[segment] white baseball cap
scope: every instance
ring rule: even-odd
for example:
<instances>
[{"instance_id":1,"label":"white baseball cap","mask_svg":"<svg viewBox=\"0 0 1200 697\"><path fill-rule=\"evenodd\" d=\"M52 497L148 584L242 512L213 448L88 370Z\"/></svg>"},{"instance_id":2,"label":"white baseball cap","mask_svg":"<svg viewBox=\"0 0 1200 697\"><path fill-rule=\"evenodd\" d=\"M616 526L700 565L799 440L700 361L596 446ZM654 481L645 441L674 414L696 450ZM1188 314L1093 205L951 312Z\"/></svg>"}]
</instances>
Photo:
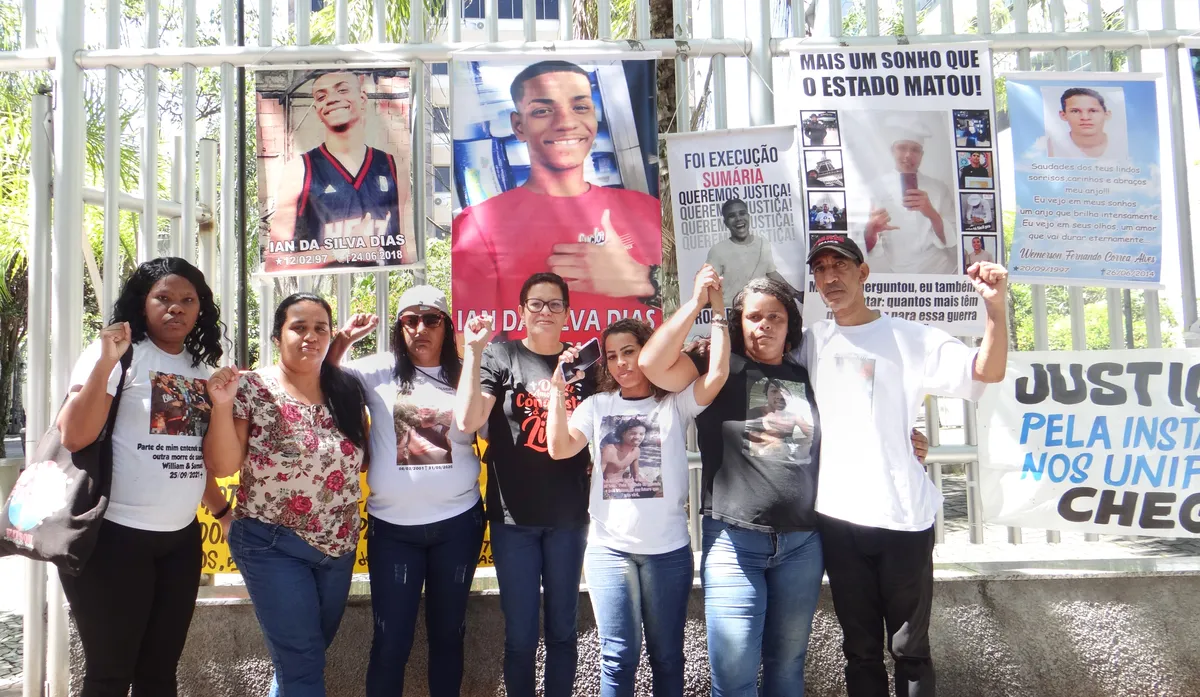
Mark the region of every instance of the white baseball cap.
<instances>
[{"instance_id":1,"label":"white baseball cap","mask_svg":"<svg viewBox=\"0 0 1200 697\"><path fill-rule=\"evenodd\" d=\"M409 310L423 311L432 310L437 310L448 316L450 315L446 295L439 289L429 285L416 285L405 291L400 298L398 316Z\"/></svg>"}]
</instances>

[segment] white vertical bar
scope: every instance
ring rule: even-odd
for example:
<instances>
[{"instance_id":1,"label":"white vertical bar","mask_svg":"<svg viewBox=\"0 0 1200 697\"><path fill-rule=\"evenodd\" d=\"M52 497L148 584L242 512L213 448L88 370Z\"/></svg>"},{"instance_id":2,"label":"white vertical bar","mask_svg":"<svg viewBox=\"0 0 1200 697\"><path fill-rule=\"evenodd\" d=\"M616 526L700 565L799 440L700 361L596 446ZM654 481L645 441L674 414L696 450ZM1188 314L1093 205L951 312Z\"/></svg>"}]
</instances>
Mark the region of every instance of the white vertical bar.
<instances>
[{"instance_id":1,"label":"white vertical bar","mask_svg":"<svg viewBox=\"0 0 1200 697\"><path fill-rule=\"evenodd\" d=\"M641 39L647 39L651 37L651 16L649 6L649 0L635 0L635 10L636 38ZM748 0L752 4L756 0Z\"/></svg>"},{"instance_id":2,"label":"white vertical bar","mask_svg":"<svg viewBox=\"0 0 1200 697\"><path fill-rule=\"evenodd\" d=\"M1162 348L1162 341L1161 320L1159 302L1159 295L1157 291L1145 291L1144 295L1147 348Z\"/></svg>"},{"instance_id":3,"label":"white vertical bar","mask_svg":"<svg viewBox=\"0 0 1200 697\"><path fill-rule=\"evenodd\" d=\"M1056 32L1065 32L1066 28L1065 10L1063 0L1050 0L1050 14L1052 30ZM1073 346L1076 341L1076 324L1075 315L1083 315L1081 298L1078 294L1078 289L1073 288L1068 291L1069 295L1069 306L1072 317L1071 321ZM1054 51L1054 59L1056 70L1060 72L1066 72L1068 61L1066 48L1059 48ZM1048 344L1048 322L1046 316L1044 288L1040 299L1043 306L1043 318L1042 329L1047 332L1047 335L1042 337L1042 344ZM1048 543L1061 543L1061 533L1056 530L1048 530L1045 535ZM1038 319L1035 314L1035 350L1045 350L1048 346L1038 347ZM1036 303L1038 299L1035 286L1034 298Z\"/></svg>"},{"instance_id":4,"label":"white vertical bar","mask_svg":"<svg viewBox=\"0 0 1200 697\"><path fill-rule=\"evenodd\" d=\"M992 31L992 25L989 0L976 0L976 6L978 33L983 34L990 34ZM948 32L944 28L943 33L950 34L955 33L952 19ZM1019 2L1022 0L1014 0L1014 2Z\"/></svg>"},{"instance_id":5,"label":"white vertical bar","mask_svg":"<svg viewBox=\"0 0 1200 697\"><path fill-rule=\"evenodd\" d=\"M181 193L183 197L182 202L181 241L184 259L192 262L196 260L197 219L196 212L196 165L197 139L196 134L197 84L196 67L191 64L184 64L182 68L182 135L183 145ZM196 3L184 1L183 5L184 13L184 47L194 47L196 43Z\"/></svg>"},{"instance_id":6,"label":"white vertical bar","mask_svg":"<svg viewBox=\"0 0 1200 697\"><path fill-rule=\"evenodd\" d=\"M789 12L791 32L791 37L803 38L805 35L805 9L803 0L789 0Z\"/></svg>"},{"instance_id":7,"label":"white vertical bar","mask_svg":"<svg viewBox=\"0 0 1200 697\"><path fill-rule=\"evenodd\" d=\"M335 40L337 44L342 45L349 43L349 20L348 15L347 0L335 0Z\"/></svg>"},{"instance_id":8,"label":"white vertical bar","mask_svg":"<svg viewBox=\"0 0 1200 697\"><path fill-rule=\"evenodd\" d=\"M606 40L612 38L612 23L611 0L599 0L597 12L597 35L599 39Z\"/></svg>"},{"instance_id":9,"label":"white vertical bar","mask_svg":"<svg viewBox=\"0 0 1200 697\"><path fill-rule=\"evenodd\" d=\"M460 0L447 0L447 20L449 31L449 41L456 44L462 40L462 23L461 12L462 8Z\"/></svg>"},{"instance_id":10,"label":"white vertical bar","mask_svg":"<svg viewBox=\"0 0 1200 697\"><path fill-rule=\"evenodd\" d=\"M524 39L527 43L536 40L536 0L522 0L522 21Z\"/></svg>"},{"instance_id":11,"label":"white vertical bar","mask_svg":"<svg viewBox=\"0 0 1200 697\"><path fill-rule=\"evenodd\" d=\"M690 74L691 64L685 53L678 53L675 58L676 108L675 122L677 132L687 132L691 130L692 112L690 98ZM685 41L690 38L688 19L688 0L673 0L672 4L673 14L673 38L679 41Z\"/></svg>"},{"instance_id":12,"label":"white vertical bar","mask_svg":"<svg viewBox=\"0 0 1200 697\"><path fill-rule=\"evenodd\" d=\"M176 135L172 140L171 166L170 173L170 200L177 203L182 203L182 195L183 174L182 165L184 144L182 136ZM180 230L181 218L171 217L168 225L169 233L168 247L171 256L182 257L184 252L183 238Z\"/></svg>"},{"instance_id":13,"label":"white vertical bar","mask_svg":"<svg viewBox=\"0 0 1200 697\"><path fill-rule=\"evenodd\" d=\"M103 247L104 269L100 294L101 317L107 317L115 301L120 277L120 212L118 201L122 186L121 179L121 136L119 115L120 105L120 74L117 68L110 66L105 69L105 105L104 232ZM105 13L106 21L106 47L110 49L120 48L120 32L121 6L120 0L107 0Z\"/></svg>"},{"instance_id":14,"label":"white vertical bar","mask_svg":"<svg viewBox=\"0 0 1200 697\"><path fill-rule=\"evenodd\" d=\"M83 169L78 161L85 146L85 123L82 72L75 61L75 54L84 47L84 4L75 0L59 0L59 21L56 29L54 137L53 244L51 315L53 322L51 364L51 393L56 400L67 393L70 373L81 349L83 293ZM50 574L47 590L48 610L47 670L49 697L66 697L69 690L68 612L57 574Z\"/></svg>"},{"instance_id":15,"label":"white vertical bar","mask_svg":"<svg viewBox=\"0 0 1200 697\"><path fill-rule=\"evenodd\" d=\"M750 102L750 118L752 126L768 125L774 123L774 101L771 85L773 81L773 62L771 50L771 0L748 0L746 20L747 34L753 39L748 63Z\"/></svg>"},{"instance_id":16,"label":"white vertical bar","mask_svg":"<svg viewBox=\"0 0 1200 697\"><path fill-rule=\"evenodd\" d=\"M574 25L573 8L573 3L569 0L558 0L559 12L559 30L558 39L564 41L570 41L573 36Z\"/></svg>"},{"instance_id":17,"label":"white vertical bar","mask_svg":"<svg viewBox=\"0 0 1200 697\"><path fill-rule=\"evenodd\" d=\"M145 203L145 208L141 221L138 249L138 263L158 257L158 219L157 215L158 183L159 102L158 97L159 84L157 67L147 63L144 69L145 99L145 120L141 175L142 193ZM145 0L146 20L146 48L156 48L158 44L159 20L159 0Z\"/></svg>"},{"instance_id":18,"label":"white vertical bar","mask_svg":"<svg viewBox=\"0 0 1200 697\"><path fill-rule=\"evenodd\" d=\"M350 315L350 309L352 293L351 293L354 280L354 275L350 273L336 275L336 289L338 324L339 327L344 326ZM379 320L382 323L386 322L387 317L380 317Z\"/></svg>"},{"instance_id":19,"label":"white vertical bar","mask_svg":"<svg viewBox=\"0 0 1200 697\"><path fill-rule=\"evenodd\" d=\"M389 330L391 326L388 320L389 312L390 273L385 271L375 273L376 314L379 318L379 323L376 333L376 349L379 354L386 353L390 351L389 343L390 335Z\"/></svg>"},{"instance_id":20,"label":"white vertical bar","mask_svg":"<svg viewBox=\"0 0 1200 697\"><path fill-rule=\"evenodd\" d=\"M940 416L937 403L937 397L927 396L924 403L927 435L931 449L940 446ZM934 538L935 544L945 543L944 507L939 507L936 516L934 526ZM934 462L927 467L930 478L938 490L942 491L943 487L942 464Z\"/></svg>"},{"instance_id":21,"label":"white vertical bar","mask_svg":"<svg viewBox=\"0 0 1200 697\"><path fill-rule=\"evenodd\" d=\"M49 392L51 339L51 190L53 170L50 137L50 95L34 94L32 98L32 126L30 151L29 216L27 257L28 271L28 313L27 346L28 362L25 388L26 402L26 453L34 453L37 440L48 427L51 413ZM46 563L26 560L26 606L23 621L23 697L43 697L46 672Z\"/></svg>"},{"instance_id":22,"label":"white vertical bar","mask_svg":"<svg viewBox=\"0 0 1200 697\"><path fill-rule=\"evenodd\" d=\"M941 28L940 30L943 35L950 35L955 33L954 26L954 8L952 2L940 2L941 8L940 18ZM980 20L978 33L983 34L987 33L991 27L984 27ZM986 0L980 0L986 4Z\"/></svg>"},{"instance_id":23,"label":"white vertical bar","mask_svg":"<svg viewBox=\"0 0 1200 697\"><path fill-rule=\"evenodd\" d=\"M499 39L499 15L498 0L484 0L486 34L488 43L496 43Z\"/></svg>"},{"instance_id":24,"label":"white vertical bar","mask_svg":"<svg viewBox=\"0 0 1200 697\"><path fill-rule=\"evenodd\" d=\"M983 544L985 528L983 519L982 502L980 490L980 479L979 460L975 459L967 464L967 488L966 492L969 533L969 541L973 544ZM973 402L963 401L964 428L965 444L977 447L978 442L977 429L977 415L976 406Z\"/></svg>"},{"instance_id":25,"label":"white vertical bar","mask_svg":"<svg viewBox=\"0 0 1200 697\"><path fill-rule=\"evenodd\" d=\"M24 0L22 13L23 19L22 39L23 47L27 49L37 49L37 0Z\"/></svg>"},{"instance_id":26,"label":"white vertical bar","mask_svg":"<svg viewBox=\"0 0 1200 697\"><path fill-rule=\"evenodd\" d=\"M1181 268L1181 287L1184 331L1185 337L1193 336L1197 328L1197 308L1196 285L1189 190L1188 167L1184 128L1179 45L1175 44L1165 48L1165 78L1169 108L1171 145L1175 191L1176 211L1175 217L1178 222L1179 253ZM1176 29L1175 0L1162 0L1163 29Z\"/></svg>"},{"instance_id":27,"label":"white vertical bar","mask_svg":"<svg viewBox=\"0 0 1200 697\"><path fill-rule=\"evenodd\" d=\"M1044 286L1035 285L1031 287L1031 299L1033 307L1034 333L1035 348L1046 344L1048 331L1045 302L1046 298ZM1028 33L1028 0L1013 0L1012 13L1015 33ZM1024 48L1018 51L1018 70L1027 71L1031 69L1031 57L1029 48ZM1021 544L1023 540L1023 533L1020 527L1007 526L1007 536L1009 544Z\"/></svg>"},{"instance_id":28,"label":"white vertical bar","mask_svg":"<svg viewBox=\"0 0 1200 697\"><path fill-rule=\"evenodd\" d=\"M259 0L259 45L264 47L272 45L273 41L273 4L272 0ZM190 3L185 0L185 5Z\"/></svg>"},{"instance_id":29,"label":"white vertical bar","mask_svg":"<svg viewBox=\"0 0 1200 697\"><path fill-rule=\"evenodd\" d=\"M842 11L841 5L837 3L832 3L830 17L830 26L829 28L831 37L840 37L844 35ZM879 20L876 17L876 22Z\"/></svg>"},{"instance_id":30,"label":"white vertical bar","mask_svg":"<svg viewBox=\"0 0 1200 697\"><path fill-rule=\"evenodd\" d=\"M209 221L197 230L198 242L197 266L202 272L211 286L216 276L217 234L217 199L216 184L217 162L217 141L206 138L199 141L199 158L198 195L200 203L207 207L211 214Z\"/></svg>"},{"instance_id":31,"label":"white vertical bar","mask_svg":"<svg viewBox=\"0 0 1200 697\"><path fill-rule=\"evenodd\" d=\"M272 328L273 316L276 304L275 293L275 280L271 277L266 277L260 280L259 329L259 369L273 365L274 361L273 352Z\"/></svg>"},{"instance_id":32,"label":"white vertical bar","mask_svg":"<svg viewBox=\"0 0 1200 697\"><path fill-rule=\"evenodd\" d=\"M915 35L919 33L917 21L917 15L916 0L901 0L902 2L904 31L906 35ZM833 3L836 5L840 3Z\"/></svg>"},{"instance_id":33,"label":"white vertical bar","mask_svg":"<svg viewBox=\"0 0 1200 697\"><path fill-rule=\"evenodd\" d=\"M235 70L231 64L221 64L221 93L222 103L220 161L221 171L220 198L220 249L219 296L222 322L225 330L223 341L225 364L235 364L234 330L237 307L236 291L238 279L238 237L236 229L237 214L236 147L237 140L235 102L236 93ZM237 20L234 0L222 0L221 18L224 45L231 46L236 44L236 26ZM307 0L299 0L298 17L303 14L307 23Z\"/></svg>"},{"instance_id":34,"label":"white vertical bar","mask_svg":"<svg viewBox=\"0 0 1200 697\"><path fill-rule=\"evenodd\" d=\"M385 43L387 40L387 4L381 0L376 0L373 2L374 18L374 39L376 43ZM410 12L418 8L423 8L423 4L422 0L412 0L410 3Z\"/></svg>"},{"instance_id":35,"label":"white vertical bar","mask_svg":"<svg viewBox=\"0 0 1200 697\"><path fill-rule=\"evenodd\" d=\"M712 101L714 109L714 125L716 129L724 129L728 127L728 115L725 56L719 55L711 57L713 64ZM710 0L711 22L711 34L713 38L724 38L724 0Z\"/></svg>"},{"instance_id":36,"label":"white vertical bar","mask_svg":"<svg viewBox=\"0 0 1200 697\"><path fill-rule=\"evenodd\" d=\"M880 16L878 0L866 0L865 4L866 26L866 32L868 36L879 36L880 30Z\"/></svg>"},{"instance_id":37,"label":"white vertical bar","mask_svg":"<svg viewBox=\"0 0 1200 697\"><path fill-rule=\"evenodd\" d=\"M292 0L295 4L294 10L295 18L296 45L305 46L311 44L311 30L310 26L311 4L311 0Z\"/></svg>"}]
</instances>

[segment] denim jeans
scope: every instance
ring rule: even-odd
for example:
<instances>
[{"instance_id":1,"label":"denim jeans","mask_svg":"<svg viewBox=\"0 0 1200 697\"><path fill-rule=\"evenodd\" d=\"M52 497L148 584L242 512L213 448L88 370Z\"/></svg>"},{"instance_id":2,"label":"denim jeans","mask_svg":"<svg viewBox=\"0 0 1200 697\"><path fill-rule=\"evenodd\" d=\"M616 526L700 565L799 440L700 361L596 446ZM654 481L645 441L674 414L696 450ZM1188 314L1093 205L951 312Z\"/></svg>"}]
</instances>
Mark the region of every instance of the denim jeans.
<instances>
[{"instance_id":1,"label":"denim jeans","mask_svg":"<svg viewBox=\"0 0 1200 697\"><path fill-rule=\"evenodd\" d=\"M556 528L497 524L493 523L491 529L491 544L505 623L504 678L508 697L534 697L536 691L535 662L539 636L539 605L544 604L545 643L546 647L544 697L570 697L574 686L577 658L577 617L580 581L588 528Z\"/></svg>"},{"instance_id":2,"label":"denim jeans","mask_svg":"<svg viewBox=\"0 0 1200 697\"><path fill-rule=\"evenodd\" d=\"M325 651L334 639L346 605L355 558L353 552L332 558L308 544L290 528L250 518L240 518L231 523L229 546L253 604L275 670L270 697L321 697L326 694L324 679Z\"/></svg>"},{"instance_id":3,"label":"denim jeans","mask_svg":"<svg viewBox=\"0 0 1200 697\"><path fill-rule=\"evenodd\" d=\"M426 633L428 640L428 696L433 697L458 697L463 676L464 644L468 598L481 550L485 525L482 502L478 502L472 509L447 519L424 525L395 525L372 516L368 518L367 537L374 632L366 681L367 697L400 697L403 693L406 664L411 650L424 587Z\"/></svg>"},{"instance_id":4,"label":"denim jeans","mask_svg":"<svg viewBox=\"0 0 1200 697\"><path fill-rule=\"evenodd\" d=\"M804 694L804 669L812 618L816 609L823 573L821 538L818 532L769 533L746 530L707 517L703 519L702 574L713 697L756 697L759 669L762 665L762 697L780 697Z\"/></svg>"},{"instance_id":5,"label":"denim jeans","mask_svg":"<svg viewBox=\"0 0 1200 697\"><path fill-rule=\"evenodd\" d=\"M601 697L633 697L636 673L641 655L643 625L651 670L654 697L682 697L684 686L684 660L683 641L689 594L694 578L693 555L688 545L670 552L652 555L632 554L597 545L588 545L585 556L585 573L601 646Z\"/></svg>"}]
</instances>

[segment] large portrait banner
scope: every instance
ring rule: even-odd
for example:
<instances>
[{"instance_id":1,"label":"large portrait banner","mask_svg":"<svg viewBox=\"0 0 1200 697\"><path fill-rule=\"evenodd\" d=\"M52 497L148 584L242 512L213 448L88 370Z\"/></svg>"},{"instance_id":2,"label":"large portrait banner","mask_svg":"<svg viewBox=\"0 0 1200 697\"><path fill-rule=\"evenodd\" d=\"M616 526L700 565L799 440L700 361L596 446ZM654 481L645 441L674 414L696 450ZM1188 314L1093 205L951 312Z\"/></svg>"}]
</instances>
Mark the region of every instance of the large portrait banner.
<instances>
[{"instance_id":1,"label":"large portrait banner","mask_svg":"<svg viewBox=\"0 0 1200 697\"><path fill-rule=\"evenodd\" d=\"M593 57L543 54L511 56L457 54L452 64L452 104L453 173L456 208L452 229L452 291L455 326L459 331L470 317L483 313L494 316L501 338L519 338L525 334L517 311L522 284L535 273L552 272L566 279L570 292L564 339L572 342L593 336L618 319L632 316L657 326L662 321L658 274L662 259L662 228L659 195L655 54Z\"/></svg>"},{"instance_id":2,"label":"large portrait banner","mask_svg":"<svg viewBox=\"0 0 1200 697\"><path fill-rule=\"evenodd\" d=\"M804 165L803 189L808 241L827 231L847 232L863 250L871 272L865 287L868 305L888 314L938 327L956 336L981 336L985 310L964 273L973 262L999 261L1000 217L995 152L993 89L990 51L984 43L912 47L815 49L792 52L793 73L800 81L799 137ZM803 306L806 324L831 316L810 280Z\"/></svg>"},{"instance_id":3,"label":"large portrait banner","mask_svg":"<svg viewBox=\"0 0 1200 697\"><path fill-rule=\"evenodd\" d=\"M412 230L410 163L411 159L410 95L408 68L362 68L348 67L256 71L257 164L262 273L285 275L381 270L411 265L421 261Z\"/></svg>"}]
</instances>

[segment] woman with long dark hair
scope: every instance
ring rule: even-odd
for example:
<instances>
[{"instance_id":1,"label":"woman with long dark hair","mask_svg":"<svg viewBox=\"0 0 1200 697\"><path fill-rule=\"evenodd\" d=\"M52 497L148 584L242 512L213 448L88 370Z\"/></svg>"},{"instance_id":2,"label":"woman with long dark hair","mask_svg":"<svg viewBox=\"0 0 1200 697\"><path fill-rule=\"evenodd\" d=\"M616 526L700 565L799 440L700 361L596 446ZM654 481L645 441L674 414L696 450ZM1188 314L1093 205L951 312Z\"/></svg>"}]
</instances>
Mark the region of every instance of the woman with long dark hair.
<instances>
[{"instance_id":1,"label":"woman with long dark hair","mask_svg":"<svg viewBox=\"0 0 1200 697\"><path fill-rule=\"evenodd\" d=\"M271 694L289 697L325 694L325 651L337 632L349 593L359 529L360 472L365 465L368 439L364 391L357 380L325 359L334 332L331 308L324 299L309 293L296 293L283 300L276 310L271 338L280 356L277 365L241 374L237 368L221 368L207 383L213 407L209 431L203 442L206 464L217 478L241 472L234 519L229 531L229 546L254 606L275 670Z\"/></svg>"},{"instance_id":2,"label":"woman with long dark hair","mask_svg":"<svg viewBox=\"0 0 1200 697\"><path fill-rule=\"evenodd\" d=\"M638 357L653 331L644 321L626 318L612 323L601 335L604 358L599 364L598 391L580 404L568 418L562 393L565 386L561 369L554 372L548 422L549 452L556 460L573 456L592 443L594 465L589 504L591 523L585 559L585 573L600 640L601 697L633 696L644 631L655 697L682 697L684 690L684 630L694 570L685 506L688 498L687 426L715 399L727 376L729 354L720 281L712 267L706 264L696 278L694 301L699 307L711 302L715 318L709 370L675 394L655 387L638 365ZM575 359L578 349L565 351L559 365ZM639 469L621 473L636 462Z\"/></svg>"},{"instance_id":3,"label":"woman with long dark hair","mask_svg":"<svg viewBox=\"0 0 1200 697\"><path fill-rule=\"evenodd\" d=\"M368 697L398 697L401 693L424 588L426 633L428 641L428 696L457 697L461 687L467 602L482 545L485 524L478 482L481 461L474 447L475 433L461 431L453 421L453 407L461 368L445 294L432 286L413 286L402 295L392 333L392 351L345 363L344 368L363 382L372 419L367 536L374 633L366 680ZM354 342L370 333L378 322L374 315L357 315L351 318L331 348L330 360L336 360Z\"/></svg>"},{"instance_id":4,"label":"woman with long dark hair","mask_svg":"<svg viewBox=\"0 0 1200 697\"><path fill-rule=\"evenodd\" d=\"M214 483L206 489L206 473L196 457L209 421L204 384L222 356L218 307L201 271L183 259L167 257L142 263L126 282L114 306L110 323L80 357L72 374L70 394L57 419L64 446L74 451L93 443L105 425L120 378L122 356L133 351L112 433L113 463L110 499L93 553L79 576L59 575L77 625L85 659L82 696L99 697L133 694L176 695L176 670L192 617L201 571L201 536L195 512L202 499L221 520L229 511Z\"/></svg>"}]
</instances>

